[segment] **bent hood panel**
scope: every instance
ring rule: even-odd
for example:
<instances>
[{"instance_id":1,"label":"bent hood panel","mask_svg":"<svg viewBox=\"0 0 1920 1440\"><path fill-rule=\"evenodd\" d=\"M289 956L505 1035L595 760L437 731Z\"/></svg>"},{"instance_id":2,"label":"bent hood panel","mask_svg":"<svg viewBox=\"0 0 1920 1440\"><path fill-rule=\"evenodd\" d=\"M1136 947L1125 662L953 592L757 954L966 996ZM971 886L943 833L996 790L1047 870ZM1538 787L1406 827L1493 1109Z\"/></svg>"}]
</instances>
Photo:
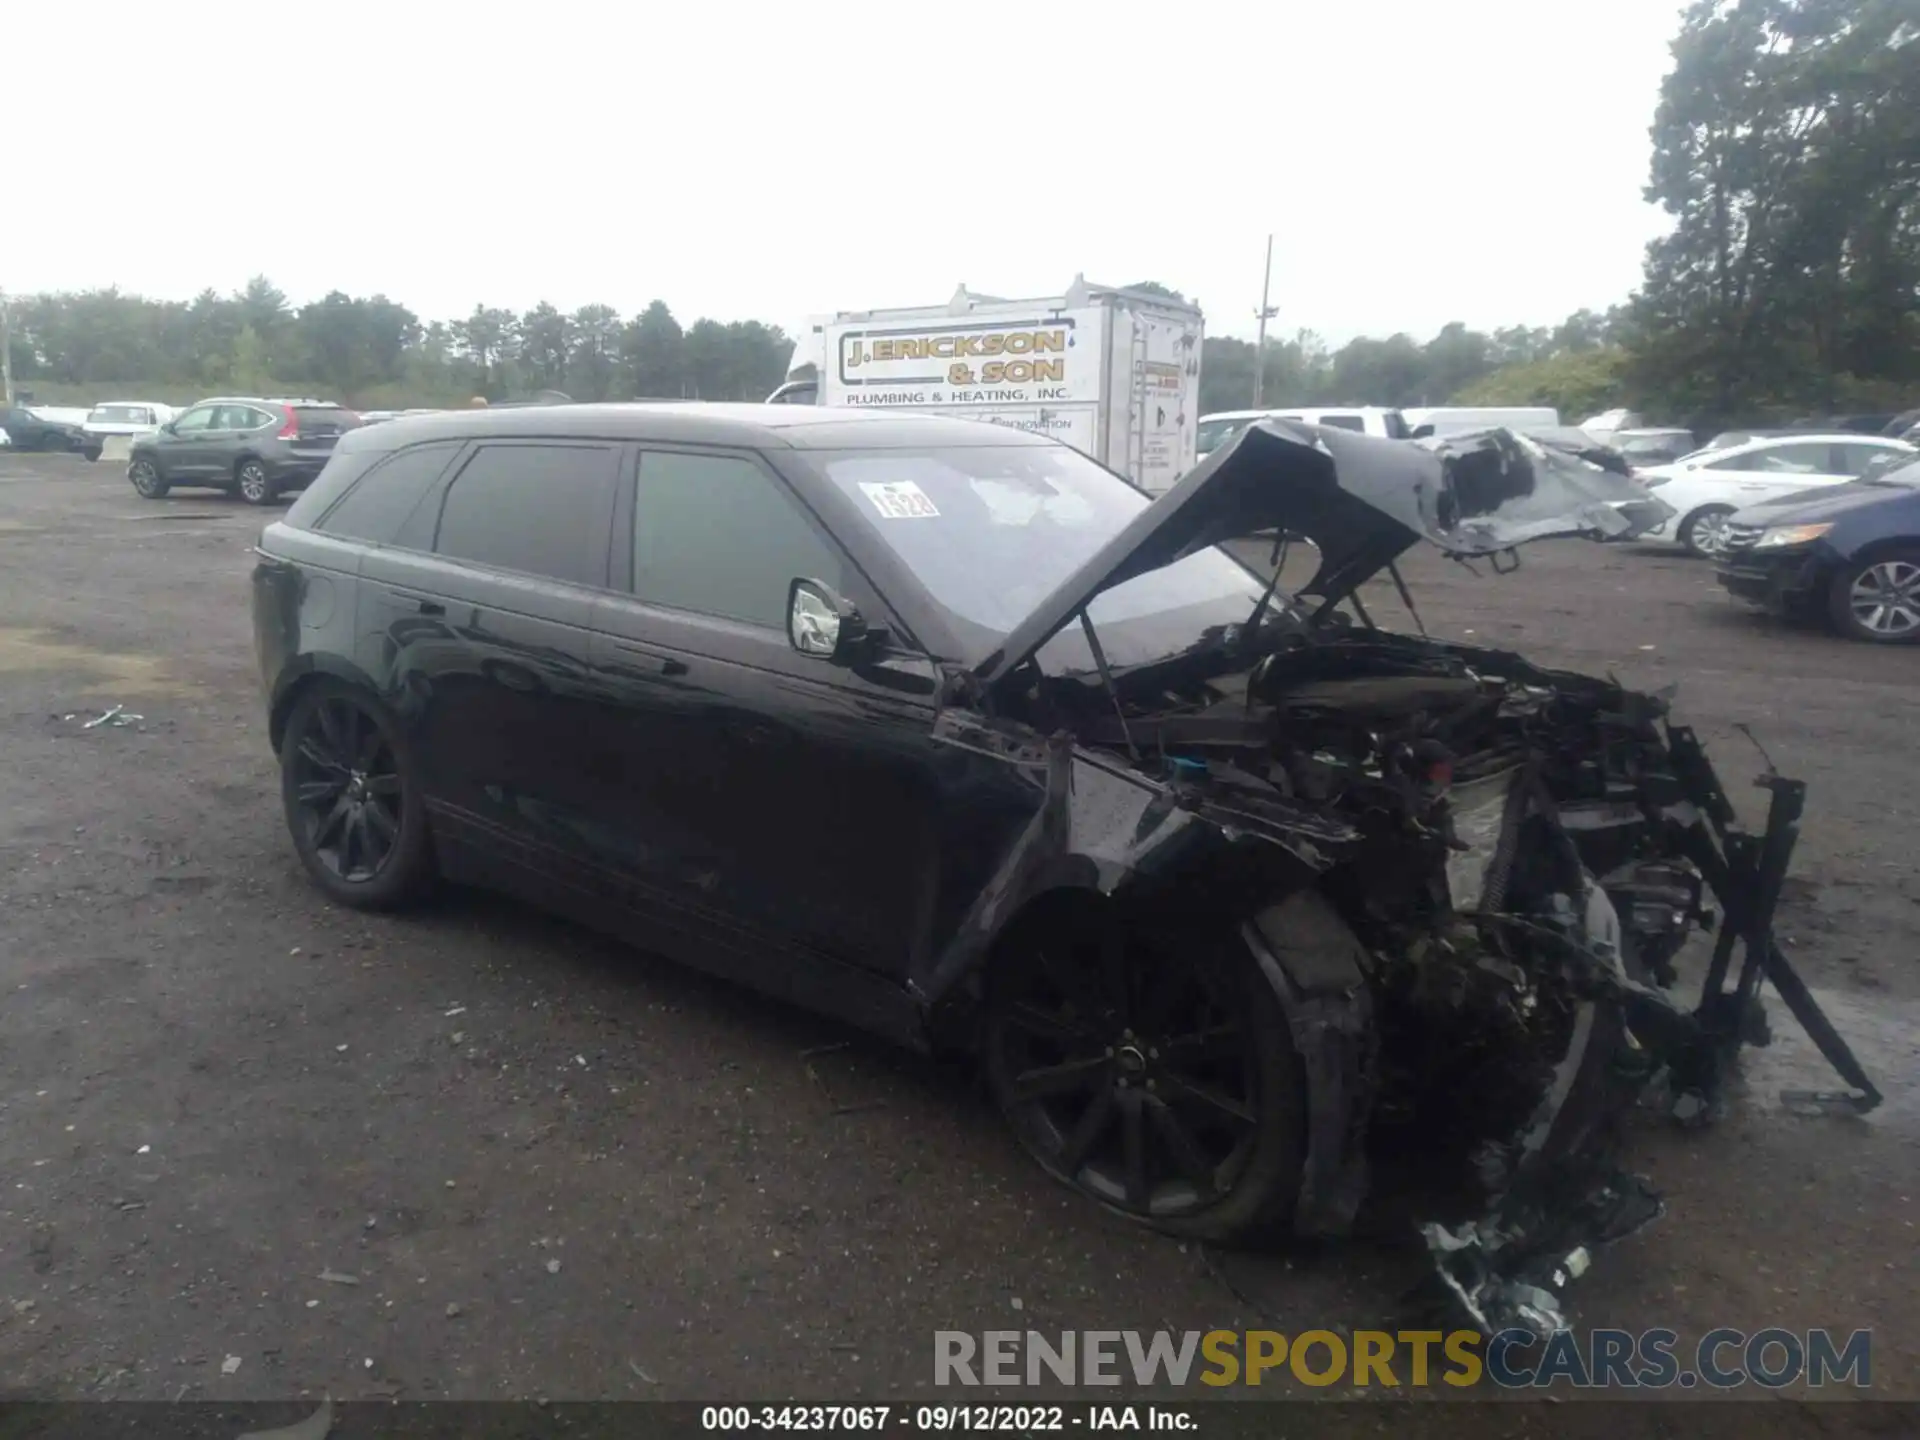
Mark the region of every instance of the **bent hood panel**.
<instances>
[{"instance_id":1,"label":"bent hood panel","mask_svg":"<svg viewBox=\"0 0 1920 1440\"><path fill-rule=\"evenodd\" d=\"M1457 556L1487 554L1550 536L1626 537L1640 528L1612 505L1654 499L1641 485L1580 458L1574 449L1496 429L1420 442L1391 440L1275 419L1250 425L1197 466L1055 589L974 672L987 683L1018 667L1098 595L1132 578L1226 541L1282 531L1309 539L1321 553L1320 570L1303 592L1338 601L1423 539Z\"/></svg>"}]
</instances>

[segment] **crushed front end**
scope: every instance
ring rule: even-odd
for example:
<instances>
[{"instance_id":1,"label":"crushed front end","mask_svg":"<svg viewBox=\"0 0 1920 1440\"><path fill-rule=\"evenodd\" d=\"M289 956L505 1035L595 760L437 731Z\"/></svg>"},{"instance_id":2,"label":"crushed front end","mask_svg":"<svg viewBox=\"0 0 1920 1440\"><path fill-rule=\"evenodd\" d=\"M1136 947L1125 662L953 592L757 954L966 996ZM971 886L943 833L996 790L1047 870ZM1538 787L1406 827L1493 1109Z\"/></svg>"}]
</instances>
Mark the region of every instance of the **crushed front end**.
<instances>
[{"instance_id":1,"label":"crushed front end","mask_svg":"<svg viewBox=\"0 0 1920 1440\"><path fill-rule=\"evenodd\" d=\"M1498 433L1429 453L1350 436L1270 425L1241 433L1058 591L994 660L948 687L938 734L1044 775L1045 800L924 993L938 995L985 952L1008 919L1051 884L1082 884L1115 904L1127 924L1231 925L1277 996L1299 1073L1304 1136L1290 1226L1297 1236L1343 1236L1383 1220L1425 1238L1437 1299L1484 1331L1561 1329L1561 1293L1603 1247L1660 1215L1662 1199L1618 1164L1621 1122L1641 1099L1658 1094L1681 1121L1711 1119L1737 1049L1768 1039L1759 987L1768 981L1849 1086L1813 1100L1864 1112L1881 1098L1774 942L1771 921L1797 836L1804 786L1768 772L1765 826L1745 831L1694 733L1671 719L1668 700L1494 650L1381 630L1368 618L1357 587L1384 569L1413 608L1394 559L1422 537L1456 555L1487 555L1546 534L1619 534L1604 473ZM1205 635L1181 654L1118 672L1106 663L1088 605L1123 578L1210 544L1259 534L1275 543L1274 579L1244 626ZM1280 552L1296 533L1318 549L1317 607L1276 598ZM1077 620L1093 670L1047 674L1035 657L1045 639ZM1678 959L1690 936L1718 928L1698 998L1680 999Z\"/></svg>"}]
</instances>

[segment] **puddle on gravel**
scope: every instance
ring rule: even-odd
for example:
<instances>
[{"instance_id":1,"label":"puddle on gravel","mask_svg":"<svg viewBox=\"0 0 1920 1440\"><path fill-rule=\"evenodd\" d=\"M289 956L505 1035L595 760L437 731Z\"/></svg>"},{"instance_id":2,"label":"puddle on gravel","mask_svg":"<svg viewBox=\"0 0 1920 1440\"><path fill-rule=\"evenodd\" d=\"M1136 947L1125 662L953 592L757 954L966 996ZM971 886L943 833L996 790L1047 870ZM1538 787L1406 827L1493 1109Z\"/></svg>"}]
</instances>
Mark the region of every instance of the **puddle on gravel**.
<instances>
[{"instance_id":1,"label":"puddle on gravel","mask_svg":"<svg viewBox=\"0 0 1920 1440\"><path fill-rule=\"evenodd\" d=\"M119 654L66 642L44 630L0 628L0 675L32 674L85 676L79 685L63 684L57 688L61 695L111 695L117 699L133 696L183 695L193 688L165 675L162 661L149 656Z\"/></svg>"}]
</instances>

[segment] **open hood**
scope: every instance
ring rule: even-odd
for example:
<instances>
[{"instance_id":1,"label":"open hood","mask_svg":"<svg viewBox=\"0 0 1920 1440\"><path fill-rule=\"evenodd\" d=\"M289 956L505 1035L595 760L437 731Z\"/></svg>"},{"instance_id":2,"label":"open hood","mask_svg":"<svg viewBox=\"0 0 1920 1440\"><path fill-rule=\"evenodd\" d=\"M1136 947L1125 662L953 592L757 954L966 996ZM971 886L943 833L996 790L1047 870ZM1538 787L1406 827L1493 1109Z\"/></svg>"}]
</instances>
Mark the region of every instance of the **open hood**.
<instances>
[{"instance_id":1,"label":"open hood","mask_svg":"<svg viewBox=\"0 0 1920 1440\"><path fill-rule=\"evenodd\" d=\"M1486 555L1550 536L1625 538L1657 522L1664 507L1640 484L1582 458L1575 447L1498 429L1412 443L1282 420L1248 425L1141 513L1041 603L974 672L987 684L1021 665L1100 594L1130 579L1222 542L1284 532L1310 540L1322 555L1319 571L1301 593L1339 602L1423 539L1456 556Z\"/></svg>"}]
</instances>

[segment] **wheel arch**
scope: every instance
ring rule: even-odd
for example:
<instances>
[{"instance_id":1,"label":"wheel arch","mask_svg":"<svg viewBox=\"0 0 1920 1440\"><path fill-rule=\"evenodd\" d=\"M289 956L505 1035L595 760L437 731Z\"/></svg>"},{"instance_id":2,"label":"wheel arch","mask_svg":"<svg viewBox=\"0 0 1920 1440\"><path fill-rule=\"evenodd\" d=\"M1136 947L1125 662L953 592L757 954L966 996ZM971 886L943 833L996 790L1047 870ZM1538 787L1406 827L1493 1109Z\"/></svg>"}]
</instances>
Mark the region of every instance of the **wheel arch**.
<instances>
[{"instance_id":1,"label":"wheel arch","mask_svg":"<svg viewBox=\"0 0 1920 1440\"><path fill-rule=\"evenodd\" d=\"M349 661L330 654L306 654L294 658L283 672L276 686L269 713L269 741L273 752L278 756L284 739L287 720L300 697L317 685L332 680L362 691L371 699L379 701L379 693L370 676Z\"/></svg>"},{"instance_id":2,"label":"wheel arch","mask_svg":"<svg viewBox=\"0 0 1920 1440\"><path fill-rule=\"evenodd\" d=\"M1841 572L1857 566L1874 562L1896 552L1909 551L1920 555L1920 533L1879 537L1862 544L1848 554L1836 569Z\"/></svg>"}]
</instances>

